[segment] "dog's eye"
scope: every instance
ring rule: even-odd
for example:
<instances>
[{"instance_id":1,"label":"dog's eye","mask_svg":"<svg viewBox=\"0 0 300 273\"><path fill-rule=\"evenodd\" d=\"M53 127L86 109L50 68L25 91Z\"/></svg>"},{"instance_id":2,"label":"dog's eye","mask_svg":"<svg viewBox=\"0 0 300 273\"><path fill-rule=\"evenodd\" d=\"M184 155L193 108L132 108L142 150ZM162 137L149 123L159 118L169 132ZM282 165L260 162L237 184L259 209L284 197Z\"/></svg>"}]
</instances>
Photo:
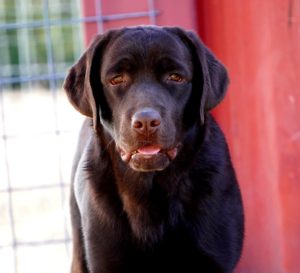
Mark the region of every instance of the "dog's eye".
<instances>
[{"instance_id":1,"label":"dog's eye","mask_svg":"<svg viewBox=\"0 0 300 273\"><path fill-rule=\"evenodd\" d=\"M114 77L110 80L110 84L115 85L117 85L122 83L126 80L125 79L123 75L118 75Z\"/></svg>"},{"instance_id":2,"label":"dog's eye","mask_svg":"<svg viewBox=\"0 0 300 273\"><path fill-rule=\"evenodd\" d=\"M171 81L177 82L180 83L184 81L184 77L176 73L173 73L169 75L168 80Z\"/></svg>"}]
</instances>

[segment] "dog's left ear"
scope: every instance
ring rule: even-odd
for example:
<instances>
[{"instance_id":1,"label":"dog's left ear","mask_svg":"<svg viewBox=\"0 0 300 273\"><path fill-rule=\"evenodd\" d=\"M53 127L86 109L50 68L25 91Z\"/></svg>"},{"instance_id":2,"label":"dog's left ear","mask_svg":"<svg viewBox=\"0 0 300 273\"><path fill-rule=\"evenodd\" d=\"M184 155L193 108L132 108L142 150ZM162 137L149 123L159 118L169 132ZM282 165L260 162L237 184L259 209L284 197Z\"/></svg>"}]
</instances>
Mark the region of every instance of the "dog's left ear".
<instances>
[{"instance_id":1,"label":"dog's left ear","mask_svg":"<svg viewBox=\"0 0 300 273\"><path fill-rule=\"evenodd\" d=\"M203 124L205 116L205 112L210 110L220 103L220 101L224 98L229 81L226 68L224 66L204 44L198 37L194 32L182 30L181 28L168 28L172 32L177 34L186 45L189 49L192 55L193 62L194 68L193 85L199 88L199 81L202 81L202 91L200 105L200 116L202 124Z\"/></svg>"},{"instance_id":2,"label":"dog's left ear","mask_svg":"<svg viewBox=\"0 0 300 273\"><path fill-rule=\"evenodd\" d=\"M100 79L100 73L102 54L103 56L106 46L115 34L113 30L101 35L97 35L80 58L70 69L65 79L63 86L72 105L82 114L93 119L93 126L96 130L100 122L100 114L104 119L109 117L110 111L103 93L103 88Z\"/></svg>"}]
</instances>

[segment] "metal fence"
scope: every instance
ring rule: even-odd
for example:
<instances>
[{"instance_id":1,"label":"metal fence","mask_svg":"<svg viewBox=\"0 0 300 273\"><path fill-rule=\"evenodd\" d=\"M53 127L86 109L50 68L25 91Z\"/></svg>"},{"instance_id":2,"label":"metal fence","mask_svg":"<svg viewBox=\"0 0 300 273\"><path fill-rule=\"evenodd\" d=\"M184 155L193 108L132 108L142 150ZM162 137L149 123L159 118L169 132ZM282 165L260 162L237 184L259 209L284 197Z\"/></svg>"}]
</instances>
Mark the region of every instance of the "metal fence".
<instances>
[{"instance_id":1,"label":"metal fence","mask_svg":"<svg viewBox=\"0 0 300 273\"><path fill-rule=\"evenodd\" d=\"M84 48L83 26L88 28L89 24L96 24L98 33L107 28L105 24L111 22L119 22L124 25L124 20L138 18L145 22L155 24L156 13L153 0L147 0L147 10L104 14L102 8L102 4L109 5L109 1L92 0L87 4L93 4L95 8L93 16L82 16L82 5L88 5L79 1L67 0L0 0L0 273L41 273L68 272L70 257L71 236L68 216L69 176L76 143L76 134L83 118L74 111L67 101L61 87L67 69L79 56Z\"/></svg>"}]
</instances>

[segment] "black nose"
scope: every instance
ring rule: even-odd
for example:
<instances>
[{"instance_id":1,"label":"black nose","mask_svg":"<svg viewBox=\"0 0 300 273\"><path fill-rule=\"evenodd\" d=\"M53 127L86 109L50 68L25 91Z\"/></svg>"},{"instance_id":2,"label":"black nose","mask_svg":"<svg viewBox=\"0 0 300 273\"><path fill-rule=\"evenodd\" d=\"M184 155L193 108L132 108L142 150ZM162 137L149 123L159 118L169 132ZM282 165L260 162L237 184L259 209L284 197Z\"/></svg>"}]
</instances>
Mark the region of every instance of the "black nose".
<instances>
[{"instance_id":1,"label":"black nose","mask_svg":"<svg viewBox=\"0 0 300 273\"><path fill-rule=\"evenodd\" d=\"M159 127L161 123L161 116L158 111L155 110L151 108L143 108L142 110L138 111L132 116L132 120L131 125L133 129L139 133L143 134L148 133L154 133Z\"/></svg>"}]
</instances>

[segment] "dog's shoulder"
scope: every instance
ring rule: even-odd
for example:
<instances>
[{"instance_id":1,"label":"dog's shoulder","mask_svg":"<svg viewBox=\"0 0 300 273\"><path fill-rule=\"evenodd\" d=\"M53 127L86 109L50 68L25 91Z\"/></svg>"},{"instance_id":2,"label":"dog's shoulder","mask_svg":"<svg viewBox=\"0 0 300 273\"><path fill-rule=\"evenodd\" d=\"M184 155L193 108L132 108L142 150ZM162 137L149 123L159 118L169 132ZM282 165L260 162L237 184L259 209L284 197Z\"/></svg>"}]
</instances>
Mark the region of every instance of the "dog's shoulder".
<instances>
[{"instance_id":1,"label":"dog's shoulder","mask_svg":"<svg viewBox=\"0 0 300 273\"><path fill-rule=\"evenodd\" d=\"M213 164L216 168L227 167L232 165L230 156L229 149L225 136L222 130L218 124L215 119L211 114L206 114L206 122L204 130L203 142L198 152L198 157L202 164L211 166Z\"/></svg>"},{"instance_id":2,"label":"dog's shoulder","mask_svg":"<svg viewBox=\"0 0 300 273\"><path fill-rule=\"evenodd\" d=\"M220 193L232 188L234 192L237 192L237 180L230 155L228 146L224 134L215 119L209 114L206 115L206 121L203 130L200 142L201 142L195 152L194 158L189 167L188 175L190 182L193 186L194 194L198 194L203 197L210 197L215 198L215 194Z\"/></svg>"}]
</instances>

